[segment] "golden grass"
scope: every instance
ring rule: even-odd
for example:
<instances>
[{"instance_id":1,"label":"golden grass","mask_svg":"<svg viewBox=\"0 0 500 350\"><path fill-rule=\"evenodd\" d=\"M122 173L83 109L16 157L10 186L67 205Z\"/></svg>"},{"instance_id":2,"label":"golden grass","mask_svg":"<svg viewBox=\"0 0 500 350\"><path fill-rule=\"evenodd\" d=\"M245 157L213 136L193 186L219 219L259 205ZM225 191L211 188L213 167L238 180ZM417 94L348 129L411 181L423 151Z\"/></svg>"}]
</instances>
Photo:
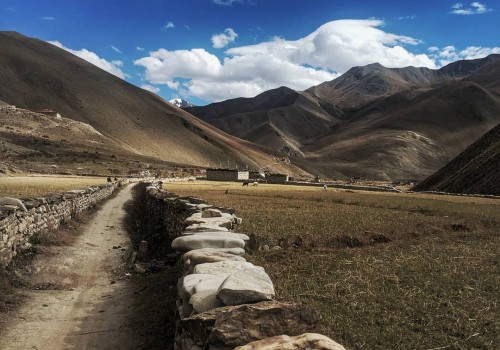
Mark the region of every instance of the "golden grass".
<instances>
[{"instance_id":1,"label":"golden grass","mask_svg":"<svg viewBox=\"0 0 500 350\"><path fill-rule=\"evenodd\" d=\"M500 337L499 303L500 287L500 200L468 197L364 192L274 185L243 188L237 183L195 182L191 183L165 184L166 189L182 195L195 195L217 205L234 207L238 216L244 219L238 231L258 234L258 241L271 247L279 245L284 249L267 252L257 251L248 255L249 260L266 268L275 283L278 298L297 302L317 308L321 312L322 320L319 331L352 349L489 349L498 348Z\"/></svg>"},{"instance_id":2,"label":"golden grass","mask_svg":"<svg viewBox=\"0 0 500 350\"><path fill-rule=\"evenodd\" d=\"M41 176L0 177L0 197L40 197L54 192L71 190L76 189L82 189L91 186L106 183L106 178L100 177L58 176Z\"/></svg>"}]
</instances>

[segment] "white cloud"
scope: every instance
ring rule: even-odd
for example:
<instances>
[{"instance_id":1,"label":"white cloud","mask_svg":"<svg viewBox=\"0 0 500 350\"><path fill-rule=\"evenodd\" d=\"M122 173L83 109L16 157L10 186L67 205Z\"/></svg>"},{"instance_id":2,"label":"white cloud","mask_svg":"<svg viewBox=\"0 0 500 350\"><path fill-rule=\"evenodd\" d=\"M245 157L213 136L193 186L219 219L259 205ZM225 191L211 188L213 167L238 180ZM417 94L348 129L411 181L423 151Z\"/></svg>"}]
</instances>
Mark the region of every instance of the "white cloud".
<instances>
[{"instance_id":1,"label":"white cloud","mask_svg":"<svg viewBox=\"0 0 500 350\"><path fill-rule=\"evenodd\" d=\"M163 27L162 29L165 30L171 29L175 28L175 24L171 21L168 21Z\"/></svg>"},{"instance_id":2,"label":"white cloud","mask_svg":"<svg viewBox=\"0 0 500 350\"><path fill-rule=\"evenodd\" d=\"M148 84L144 84L140 86L142 89L158 94L156 93L160 92L160 88Z\"/></svg>"},{"instance_id":3,"label":"white cloud","mask_svg":"<svg viewBox=\"0 0 500 350\"><path fill-rule=\"evenodd\" d=\"M302 90L333 79L353 66L362 65L378 62L387 67L421 66L436 68L435 60L425 54L412 54L404 46L420 44L418 39L386 32L382 29L384 21L372 19L369 20L340 20L327 23L305 37L297 40L288 40L277 38L254 45L235 47L226 50L222 59L203 49L179 50L171 51L162 49L152 52L148 56L135 61L134 64L145 67L145 78L155 84L177 85L177 91L209 101L226 99L240 96L249 97L270 89L284 85L297 90Z\"/></svg>"},{"instance_id":4,"label":"white cloud","mask_svg":"<svg viewBox=\"0 0 500 350\"><path fill-rule=\"evenodd\" d=\"M49 16L45 16L40 19L44 20L55 20L55 17Z\"/></svg>"},{"instance_id":5,"label":"white cloud","mask_svg":"<svg viewBox=\"0 0 500 350\"><path fill-rule=\"evenodd\" d=\"M214 48L223 48L229 45L229 43L230 43L234 42L238 35L232 28L226 28L223 33L217 34L213 34L211 38L212 44Z\"/></svg>"},{"instance_id":6,"label":"white cloud","mask_svg":"<svg viewBox=\"0 0 500 350\"><path fill-rule=\"evenodd\" d=\"M234 3L242 3L242 0L213 0L214 3L218 5L226 6L230 6Z\"/></svg>"},{"instance_id":7,"label":"white cloud","mask_svg":"<svg viewBox=\"0 0 500 350\"><path fill-rule=\"evenodd\" d=\"M144 51L145 49L143 47L137 46L136 49L138 51Z\"/></svg>"},{"instance_id":8,"label":"white cloud","mask_svg":"<svg viewBox=\"0 0 500 350\"><path fill-rule=\"evenodd\" d=\"M491 54L500 54L500 47L494 47L490 48L477 46L470 46L464 49L459 51L453 46L447 46L432 53L432 58L436 61L439 66L443 66L458 60L469 60L474 59L483 58Z\"/></svg>"},{"instance_id":9,"label":"white cloud","mask_svg":"<svg viewBox=\"0 0 500 350\"><path fill-rule=\"evenodd\" d=\"M485 5L479 2L472 2L469 7L465 8L463 3L457 3L452 6L453 11L452 9L451 13L453 14L462 15L468 15L483 14L492 11L492 9L490 9Z\"/></svg>"},{"instance_id":10,"label":"white cloud","mask_svg":"<svg viewBox=\"0 0 500 350\"><path fill-rule=\"evenodd\" d=\"M118 67L122 67L123 65L123 61L119 60L115 60L111 61L112 64Z\"/></svg>"},{"instance_id":11,"label":"white cloud","mask_svg":"<svg viewBox=\"0 0 500 350\"><path fill-rule=\"evenodd\" d=\"M111 49L118 53L122 54L123 52L119 49L113 45L109 46L111 47Z\"/></svg>"},{"instance_id":12,"label":"white cloud","mask_svg":"<svg viewBox=\"0 0 500 350\"><path fill-rule=\"evenodd\" d=\"M116 61L110 62L105 59L100 57L96 54L84 48L79 50L73 50L64 46L58 41L49 41L49 43L54 45L71 53L108 72L122 79L129 76L123 72L119 67L124 64L120 61Z\"/></svg>"},{"instance_id":13,"label":"white cloud","mask_svg":"<svg viewBox=\"0 0 500 350\"><path fill-rule=\"evenodd\" d=\"M309 65L336 72L344 72L352 66L361 65L378 62L387 67L399 67L411 65L418 66L434 67L434 62L424 54L416 55L406 50L403 46L410 45L418 45L420 41L410 37L388 33L378 28L386 24L380 20L371 19L369 20L343 20L333 21L325 24L309 35L301 39L294 41L285 40L280 38L275 38L271 41L249 46L231 48L225 52L232 56L239 56L252 55L257 53L284 58L296 64L303 65Z\"/></svg>"},{"instance_id":14,"label":"white cloud","mask_svg":"<svg viewBox=\"0 0 500 350\"><path fill-rule=\"evenodd\" d=\"M434 46L430 47L427 49L429 52L434 52L439 51L439 48Z\"/></svg>"},{"instance_id":15,"label":"white cloud","mask_svg":"<svg viewBox=\"0 0 500 350\"><path fill-rule=\"evenodd\" d=\"M180 86L180 82L168 81L167 80L166 84L169 88L174 90L178 90Z\"/></svg>"},{"instance_id":16,"label":"white cloud","mask_svg":"<svg viewBox=\"0 0 500 350\"><path fill-rule=\"evenodd\" d=\"M408 15L406 16L402 16L398 17L398 20L412 20L416 18L416 15Z\"/></svg>"}]
</instances>

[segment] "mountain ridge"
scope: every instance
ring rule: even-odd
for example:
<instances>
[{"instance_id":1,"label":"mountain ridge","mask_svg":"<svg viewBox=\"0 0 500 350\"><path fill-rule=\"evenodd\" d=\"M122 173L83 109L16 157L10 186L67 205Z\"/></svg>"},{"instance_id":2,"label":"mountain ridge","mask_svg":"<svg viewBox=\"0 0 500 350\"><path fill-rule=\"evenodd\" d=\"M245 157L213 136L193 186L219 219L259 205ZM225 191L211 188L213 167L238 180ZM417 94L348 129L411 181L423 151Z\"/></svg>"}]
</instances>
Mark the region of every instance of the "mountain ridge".
<instances>
[{"instance_id":1,"label":"mountain ridge","mask_svg":"<svg viewBox=\"0 0 500 350\"><path fill-rule=\"evenodd\" d=\"M90 125L106 137L122 146L124 154L133 154L139 157L151 157L165 162L205 167L209 164L230 163L257 168L274 162L272 151L266 148L224 133L184 111L173 106L156 95L133 85L115 76L108 73L78 57L44 41L26 37L18 33L10 33L0 32L0 78L10 83L0 85L0 100L24 109L35 110L49 108L58 112L64 117ZM275 169L297 173L305 173L295 167L278 165Z\"/></svg>"},{"instance_id":2,"label":"mountain ridge","mask_svg":"<svg viewBox=\"0 0 500 350\"><path fill-rule=\"evenodd\" d=\"M412 190L419 191L441 191L455 193L492 195L500 196L500 123L467 148L450 162L442 168L415 186Z\"/></svg>"},{"instance_id":3,"label":"mountain ridge","mask_svg":"<svg viewBox=\"0 0 500 350\"><path fill-rule=\"evenodd\" d=\"M367 176L385 180L403 177L424 178L442 166L500 121L499 89L500 73L500 55L491 55L482 59L453 62L439 69L410 67L400 68L387 68L377 63L361 67L353 67L340 77L300 92L283 87L264 92L253 98L233 99L189 110L192 114L233 135L305 158L315 164L318 171L324 174L340 172L349 177ZM277 91L297 97L289 100L281 98ZM311 120L318 128L311 128L307 120ZM308 102L299 105L299 100ZM294 132L289 132L292 124Z\"/></svg>"}]
</instances>

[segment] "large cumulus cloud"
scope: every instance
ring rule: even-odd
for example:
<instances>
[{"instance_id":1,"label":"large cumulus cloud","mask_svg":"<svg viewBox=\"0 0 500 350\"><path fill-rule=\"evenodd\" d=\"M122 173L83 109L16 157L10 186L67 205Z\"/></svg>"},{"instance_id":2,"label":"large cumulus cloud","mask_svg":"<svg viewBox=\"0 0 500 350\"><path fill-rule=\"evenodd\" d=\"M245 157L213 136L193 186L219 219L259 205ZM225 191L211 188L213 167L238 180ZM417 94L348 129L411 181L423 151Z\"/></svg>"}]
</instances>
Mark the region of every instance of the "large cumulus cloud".
<instances>
[{"instance_id":1,"label":"large cumulus cloud","mask_svg":"<svg viewBox=\"0 0 500 350\"><path fill-rule=\"evenodd\" d=\"M367 20L339 20L326 23L307 36L296 40L286 40L278 37L260 44L229 48L221 59L204 49L179 50L171 51L164 49L150 52L149 56L138 59L134 63L145 68L145 77L150 83L177 86L179 92L209 101L215 101L242 96L250 97L266 90L284 85L297 90L302 90L325 81L333 79L353 66L378 62L387 67L420 66L435 68L434 60L425 54L416 55L408 51L404 46L420 44L419 40L409 37L386 32L382 28L384 24L382 20L371 19Z\"/></svg>"}]
</instances>

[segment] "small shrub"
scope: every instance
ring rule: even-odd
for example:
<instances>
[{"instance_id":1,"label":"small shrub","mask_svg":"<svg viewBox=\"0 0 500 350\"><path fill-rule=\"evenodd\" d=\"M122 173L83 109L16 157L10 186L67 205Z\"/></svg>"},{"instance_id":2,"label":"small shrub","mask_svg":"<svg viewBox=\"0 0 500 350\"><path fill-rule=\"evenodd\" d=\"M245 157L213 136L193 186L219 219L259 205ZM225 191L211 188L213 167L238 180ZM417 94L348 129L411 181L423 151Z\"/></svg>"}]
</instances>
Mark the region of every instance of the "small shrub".
<instances>
[{"instance_id":1,"label":"small shrub","mask_svg":"<svg viewBox=\"0 0 500 350\"><path fill-rule=\"evenodd\" d=\"M380 234L373 234L371 237L371 239L372 243L379 244L384 243L388 243L392 241L390 238L384 235Z\"/></svg>"}]
</instances>

